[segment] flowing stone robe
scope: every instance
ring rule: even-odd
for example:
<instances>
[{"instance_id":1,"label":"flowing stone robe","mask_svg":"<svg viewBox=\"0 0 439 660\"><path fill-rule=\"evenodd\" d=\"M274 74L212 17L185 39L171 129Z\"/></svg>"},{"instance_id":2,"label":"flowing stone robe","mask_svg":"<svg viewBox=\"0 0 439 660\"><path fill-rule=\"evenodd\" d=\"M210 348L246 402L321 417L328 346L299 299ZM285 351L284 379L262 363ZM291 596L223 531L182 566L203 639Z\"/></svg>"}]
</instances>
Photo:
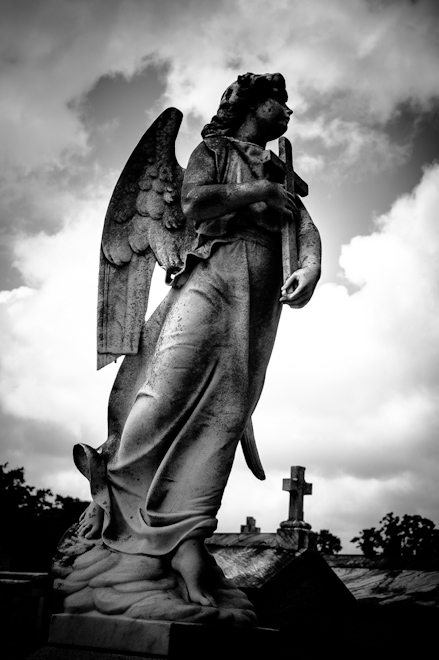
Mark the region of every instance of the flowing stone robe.
<instances>
[{"instance_id":1,"label":"flowing stone robe","mask_svg":"<svg viewBox=\"0 0 439 660\"><path fill-rule=\"evenodd\" d=\"M164 555L170 552L184 539L211 536L217 525L216 517L231 469L236 449L259 399L275 339L282 306L279 300L282 281L280 218L262 202L199 224L197 248L187 256L184 268L175 276L172 290L144 327L143 340L147 353L143 375L144 379L125 425L117 451L108 453L106 501L103 540L109 548L131 554ZM210 136L196 149L207 150L216 162L216 183L241 183L264 177L260 146L227 138Z\"/></svg>"}]
</instances>

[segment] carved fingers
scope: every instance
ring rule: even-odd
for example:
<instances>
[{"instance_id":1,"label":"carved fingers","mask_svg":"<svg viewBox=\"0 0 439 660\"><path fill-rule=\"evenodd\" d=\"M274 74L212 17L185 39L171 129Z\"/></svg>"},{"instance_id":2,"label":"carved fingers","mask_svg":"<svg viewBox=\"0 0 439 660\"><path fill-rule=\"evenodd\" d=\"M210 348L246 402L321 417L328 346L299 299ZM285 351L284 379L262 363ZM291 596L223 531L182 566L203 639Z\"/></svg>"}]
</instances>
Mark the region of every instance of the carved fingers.
<instances>
[{"instance_id":1,"label":"carved fingers","mask_svg":"<svg viewBox=\"0 0 439 660\"><path fill-rule=\"evenodd\" d=\"M288 215L293 216L298 213L298 209L295 200L294 194L287 192L281 184L275 183L271 183L268 192L266 200L265 200L268 206L281 212Z\"/></svg>"},{"instance_id":2,"label":"carved fingers","mask_svg":"<svg viewBox=\"0 0 439 660\"><path fill-rule=\"evenodd\" d=\"M319 278L318 274L311 269L305 268L300 268L293 273L285 282L281 289L281 295L280 302L286 304L292 308L302 308L308 303L312 296Z\"/></svg>"}]
</instances>

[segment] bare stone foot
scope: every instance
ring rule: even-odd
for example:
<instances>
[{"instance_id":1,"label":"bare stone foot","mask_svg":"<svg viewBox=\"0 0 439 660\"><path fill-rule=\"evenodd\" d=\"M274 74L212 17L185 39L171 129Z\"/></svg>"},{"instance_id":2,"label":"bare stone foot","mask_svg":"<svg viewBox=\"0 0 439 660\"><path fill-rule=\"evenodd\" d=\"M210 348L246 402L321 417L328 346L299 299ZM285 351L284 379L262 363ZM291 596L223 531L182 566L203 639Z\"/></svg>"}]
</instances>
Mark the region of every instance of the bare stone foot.
<instances>
[{"instance_id":1,"label":"bare stone foot","mask_svg":"<svg viewBox=\"0 0 439 660\"><path fill-rule=\"evenodd\" d=\"M102 508L93 501L90 504L81 515L79 521L78 536L81 536L87 539L92 539L99 538L101 534L103 524L104 512Z\"/></svg>"},{"instance_id":2,"label":"bare stone foot","mask_svg":"<svg viewBox=\"0 0 439 660\"><path fill-rule=\"evenodd\" d=\"M210 570L212 566L212 559L205 547L203 540L194 538L183 541L177 548L171 560L171 565L182 577L186 585L190 601L206 606L217 606L213 597L209 592L208 585Z\"/></svg>"}]
</instances>

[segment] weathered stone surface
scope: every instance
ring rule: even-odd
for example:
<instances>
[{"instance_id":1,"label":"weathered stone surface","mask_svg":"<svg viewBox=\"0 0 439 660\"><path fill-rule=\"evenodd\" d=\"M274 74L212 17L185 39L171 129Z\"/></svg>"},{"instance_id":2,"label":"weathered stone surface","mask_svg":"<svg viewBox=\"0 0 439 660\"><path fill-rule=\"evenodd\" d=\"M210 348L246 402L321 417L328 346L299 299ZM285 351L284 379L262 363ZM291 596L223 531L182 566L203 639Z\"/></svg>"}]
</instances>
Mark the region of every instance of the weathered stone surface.
<instances>
[{"instance_id":1,"label":"weathered stone surface","mask_svg":"<svg viewBox=\"0 0 439 660\"><path fill-rule=\"evenodd\" d=\"M66 597L64 601L64 606L65 612L72 613L80 613L89 612L95 609L93 594L93 589L88 586L79 588L76 592L71 592Z\"/></svg>"},{"instance_id":2,"label":"weathered stone surface","mask_svg":"<svg viewBox=\"0 0 439 660\"><path fill-rule=\"evenodd\" d=\"M363 567L354 568L333 566L333 570L349 589L358 601L365 603L376 603L384 606L404 602L408 605L426 605L439 609L439 571L404 570L400 569L395 570Z\"/></svg>"},{"instance_id":3,"label":"weathered stone surface","mask_svg":"<svg viewBox=\"0 0 439 660\"><path fill-rule=\"evenodd\" d=\"M161 658L168 660L205 660L207 654L213 660L240 660L249 656L255 660L266 660L271 657L279 657L279 634L276 630L261 628L246 629L233 626L218 626L178 623L136 621L117 617L99 624L98 617L75 617L60 615L54 618L53 632L49 643L28 657L28 660L126 660L134 656L146 660ZM64 638L70 640L68 647L63 642Z\"/></svg>"},{"instance_id":4,"label":"weathered stone surface","mask_svg":"<svg viewBox=\"0 0 439 660\"><path fill-rule=\"evenodd\" d=\"M236 660L250 656L256 660L265 660L270 657L277 657L278 634L276 630L261 628L242 628L234 626L213 626L206 624L175 623L160 621L139 621L122 617L102 618L97 616L73 615L54 615L49 641L52 648L58 648L61 655L64 649L60 645L68 645L72 651L77 647L86 647L90 652L94 650L111 650L111 654L120 652L140 654L145 657L177 659L189 658L198 660L207 657Z\"/></svg>"},{"instance_id":5,"label":"weathered stone surface","mask_svg":"<svg viewBox=\"0 0 439 660\"><path fill-rule=\"evenodd\" d=\"M110 552L107 548L93 544L92 548L88 550L85 554L79 555L75 560L74 564L76 569L83 569L96 565L96 563L110 556Z\"/></svg>"},{"instance_id":6,"label":"weathered stone surface","mask_svg":"<svg viewBox=\"0 0 439 660\"><path fill-rule=\"evenodd\" d=\"M98 368L125 354L108 402L108 439L98 450L81 443L74 447L75 465L89 481L93 502L63 538L53 565L56 594L63 596L66 613L98 612L104 617L122 616L144 620L222 623L243 627L256 625L255 609L247 595L228 579L204 543L217 526L217 514L232 466L237 444L241 441L247 463L257 478L264 478L251 426L251 415L260 397L277 330L282 304L302 308L311 297L320 275L320 237L302 203L293 195L296 178L285 139L279 143L281 160L267 150L266 143L284 135L292 110L288 109L285 81L281 74L246 74L238 78L228 89L212 122L202 131L203 142L194 150L185 172L175 157L175 142L183 115L174 108L167 108L148 129L129 158L110 199L102 236L98 304ZM172 290L146 324L145 315L154 264L162 266ZM286 245L289 250L282 280L282 255ZM271 179L265 168L268 161L277 172ZM231 122L228 113L232 107L241 114ZM300 274L291 274L300 264Z\"/></svg>"},{"instance_id":7,"label":"weathered stone surface","mask_svg":"<svg viewBox=\"0 0 439 660\"><path fill-rule=\"evenodd\" d=\"M136 619L196 622L204 621L215 622L229 621L237 625L256 625L255 609L246 595L231 581L225 577L219 566L215 568L212 592L218 607L203 606L191 602L181 576L166 563L157 558L119 553L105 548L100 540L88 544L86 552L82 553L83 546L81 538L76 535L77 529L75 525L64 537L64 546L68 548L69 556L72 561L69 574L65 577L63 567L61 577L54 579L54 591L64 598L64 612L74 614L96 613L109 618L120 615ZM53 565L53 573L57 577L58 565L64 566L58 554L58 560ZM76 537L80 554L75 560L73 552Z\"/></svg>"},{"instance_id":8,"label":"weathered stone surface","mask_svg":"<svg viewBox=\"0 0 439 660\"><path fill-rule=\"evenodd\" d=\"M119 651L143 653L149 653L166 657L168 652L171 624L157 621L149 622L138 621L131 619L118 617L108 618L92 615L78 615L60 614L53 617L50 632L49 643L100 649L110 649L115 652Z\"/></svg>"},{"instance_id":9,"label":"weathered stone surface","mask_svg":"<svg viewBox=\"0 0 439 660\"><path fill-rule=\"evenodd\" d=\"M140 591L147 592L157 590L167 590L175 588L177 583L176 576L166 577L161 579L153 580L143 580L124 583L118 583L114 584L114 588L118 591L125 592L131 592ZM95 579L99 581L99 578Z\"/></svg>"}]
</instances>

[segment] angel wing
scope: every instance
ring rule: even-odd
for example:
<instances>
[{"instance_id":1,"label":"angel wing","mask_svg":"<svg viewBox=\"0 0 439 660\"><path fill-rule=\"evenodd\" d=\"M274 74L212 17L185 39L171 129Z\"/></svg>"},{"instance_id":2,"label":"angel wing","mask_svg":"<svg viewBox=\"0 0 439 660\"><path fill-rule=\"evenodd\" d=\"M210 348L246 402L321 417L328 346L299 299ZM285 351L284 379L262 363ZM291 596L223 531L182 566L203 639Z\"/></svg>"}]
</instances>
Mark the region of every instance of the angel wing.
<instances>
[{"instance_id":1,"label":"angel wing","mask_svg":"<svg viewBox=\"0 0 439 660\"><path fill-rule=\"evenodd\" d=\"M120 355L136 354L147 307L152 274L157 261L166 271L166 280L169 285L173 274L182 267L185 255L193 247L196 237L195 229L182 212L180 200L184 170L179 164L175 155L175 142L182 120L182 113L175 108L168 108L155 121L145 133L132 153L125 166L114 189L105 218L101 247L98 304L98 369L113 361Z\"/></svg>"}]
</instances>

